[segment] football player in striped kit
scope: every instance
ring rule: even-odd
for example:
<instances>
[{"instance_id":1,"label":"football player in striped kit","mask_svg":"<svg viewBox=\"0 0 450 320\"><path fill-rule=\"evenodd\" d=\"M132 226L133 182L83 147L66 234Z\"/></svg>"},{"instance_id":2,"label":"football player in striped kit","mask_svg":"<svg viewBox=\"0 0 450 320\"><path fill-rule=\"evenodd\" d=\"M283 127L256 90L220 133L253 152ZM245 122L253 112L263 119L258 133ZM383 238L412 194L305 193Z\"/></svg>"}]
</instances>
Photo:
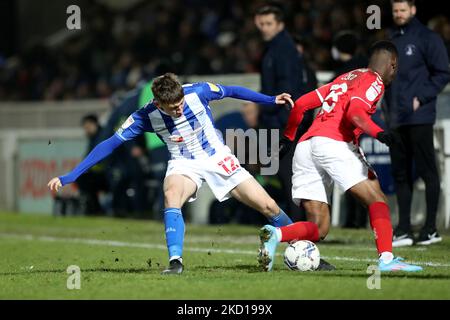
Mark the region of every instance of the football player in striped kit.
<instances>
[{"instance_id":1,"label":"football player in striped kit","mask_svg":"<svg viewBox=\"0 0 450 320\"><path fill-rule=\"evenodd\" d=\"M54 178L47 184L51 190L56 191L61 187L75 181L79 176L96 163L111 154L115 148L145 132L155 132L167 146L171 156L163 185L165 202L164 217L166 239L169 255L169 266L162 274L180 274L183 270L182 256L185 228L181 208L186 201L194 201L198 190L203 182L207 183L218 200L223 201L232 197L257 210L267 217L272 225L278 227L290 224L291 220L251 175L240 165L238 160L224 143L221 135L215 128L209 102L227 97L251 101L260 104L284 106L288 104L292 106L293 102L290 95L285 93L275 96L267 96L239 86L227 86L205 82L182 85L174 74L167 73L155 79L152 85L154 100L131 115L113 136L97 145L81 163L68 174Z\"/></svg>"}]
</instances>

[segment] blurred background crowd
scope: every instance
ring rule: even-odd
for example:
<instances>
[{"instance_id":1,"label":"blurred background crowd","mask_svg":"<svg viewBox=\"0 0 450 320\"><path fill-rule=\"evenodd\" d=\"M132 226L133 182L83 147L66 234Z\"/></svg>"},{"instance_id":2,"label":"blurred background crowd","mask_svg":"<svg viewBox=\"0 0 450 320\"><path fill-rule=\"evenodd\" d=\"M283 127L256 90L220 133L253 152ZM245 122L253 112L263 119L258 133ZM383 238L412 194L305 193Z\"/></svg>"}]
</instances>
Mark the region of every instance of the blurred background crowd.
<instances>
[{"instance_id":1,"label":"blurred background crowd","mask_svg":"<svg viewBox=\"0 0 450 320\"><path fill-rule=\"evenodd\" d=\"M82 29L49 44L31 37L22 36L21 45L5 39L0 52L0 100L60 100L94 98L107 98L115 91L133 89L140 80L154 77L156 66L163 60L172 66L173 71L183 75L196 74L201 75L258 72L264 47L253 20L253 13L263 1L244 1L167 0L163 1L131 1L127 8L119 10L112 8L101 1L89 1L89 5L83 7L83 1L78 1L82 7ZM380 5L382 16L382 27L390 26L392 20L388 0L355 1L311 0L294 1L279 1L286 12L286 25L291 34L300 38L306 49L304 55L314 70L333 70L339 63L332 58L331 49L335 35L341 30L353 30L358 38L357 45L348 49L363 54L374 39L383 37L383 31L371 31L366 28L367 15L366 8L371 4ZM432 29L441 34L448 48L450 48L450 22L448 16L441 14L431 16L424 4L417 16ZM14 3L1 12L6 20L14 9ZM15 36L9 32L8 37Z\"/></svg>"}]
</instances>

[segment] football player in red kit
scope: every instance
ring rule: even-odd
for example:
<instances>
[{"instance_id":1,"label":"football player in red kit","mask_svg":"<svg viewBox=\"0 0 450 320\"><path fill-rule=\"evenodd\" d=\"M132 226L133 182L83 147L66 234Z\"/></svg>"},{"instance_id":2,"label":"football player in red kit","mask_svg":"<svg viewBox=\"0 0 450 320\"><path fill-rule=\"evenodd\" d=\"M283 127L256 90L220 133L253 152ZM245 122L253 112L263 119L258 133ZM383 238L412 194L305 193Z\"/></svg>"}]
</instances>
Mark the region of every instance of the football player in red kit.
<instances>
[{"instance_id":1,"label":"football player in red kit","mask_svg":"<svg viewBox=\"0 0 450 320\"><path fill-rule=\"evenodd\" d=\"M322 107L311 127L301 138L297 144L293 161L292 196L294 203L303 205L307 213L307 221L295 223L279 228L266 225L260 231L261 245L258 259L261 268L266 271L272 270L277 243L304 240L316 242L324 239L329 231L330 221L329 198L333 183L337 183L341 189L352 194L368 208L371 227L375 235L375 241L379 256L379 271L421 271L421 267L402 262L402 258L394 257L392 253L392 228L389 209L386 198L381 189L375 173L367 162L358 144L360 135L366 133L389 146L392 142L393 136L385 132L371 120L370 115L376 112L377 104L383 95L385 85L389 85L394 78L397 70L398 54L394 44L388 41L379 41L372 46L368 68L354 70L338 77L332 82L304 95L297 100L290 114L284 134L280 141L280 157L287 153L292 144L305 111Z\"/></svg>"}]
</instances>

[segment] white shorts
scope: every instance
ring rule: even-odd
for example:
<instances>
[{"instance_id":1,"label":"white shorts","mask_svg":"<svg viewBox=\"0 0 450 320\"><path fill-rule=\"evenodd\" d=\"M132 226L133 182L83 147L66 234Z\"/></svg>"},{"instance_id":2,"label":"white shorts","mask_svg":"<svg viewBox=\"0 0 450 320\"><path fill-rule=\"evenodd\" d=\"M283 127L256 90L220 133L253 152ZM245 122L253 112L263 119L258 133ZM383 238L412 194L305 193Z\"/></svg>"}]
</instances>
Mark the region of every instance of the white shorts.
<instances>
[{"instance_id":1,"label":"white shorts","mask_svg":"<svg viewBox=\"0 0 450 320\"><path fill-rule=\"evenodd\" d=\"M299 205L302 199L320 201L328 204L334 181L344 192L355 185L369 178L370 171L376 178L374 171L368 163L359 147L351 143L335 140L325 137L320 137L316 136L299 143L296 148L293 160L292 194L293 202Z\"/></svg>"},{"instance_id":2,"label":"white shorts","mask_svg":"<svg viewBox=\"0 0 450 320\"><path fill-rule=\"evenodd\" d=\"M198 191L202 185L203 181L206 181L216 198L221 202L226 200L231 197L230 191L244 181L252 177L250 173L241 166L237 158L233 155L228 147L206 159L176 159L168 161L168 167L166 173L166 177L175 174L180 174L188 177L196 183L197 189L195 193L187 202L192 202L196 200Z\"/></svg>"}]
</instances>

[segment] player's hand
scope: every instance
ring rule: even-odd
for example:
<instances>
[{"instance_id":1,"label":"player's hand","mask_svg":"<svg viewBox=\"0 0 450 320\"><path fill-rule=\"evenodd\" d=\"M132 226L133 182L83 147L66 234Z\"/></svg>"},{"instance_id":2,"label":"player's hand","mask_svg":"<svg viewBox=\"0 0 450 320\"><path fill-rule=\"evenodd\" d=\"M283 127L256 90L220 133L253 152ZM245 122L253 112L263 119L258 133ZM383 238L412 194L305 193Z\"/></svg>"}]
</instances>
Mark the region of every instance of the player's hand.
<instances>
[{"instance_id":1,"label":"player's hand","mask_svg":"<svg viewBox=\"0 0 450 320\"><path fill-rule=\"evenodd\" d=\"M293 108L294 103L292 99L290 94L286 93L282 93L282 94L276 96L275 99L275 103L279 105L287 105L289 110Z\"/></svg>"},{"instance_id":2,"label":"player's hand","mask_svg":"<svg viewBox=\"0 0 450 320\"><path fill-rule=\"evenodd\" d=\"M57 193L62 186L62 184L59 178L58 177L54 177L56 178L51 179L48 184L47 186L49 187L51 191L56 191Z\"/></svg>"},{"instance_id":3,"label":"player's hand","mask_svg":"<svg viewBox=\"0 0 450 320\"><path fill-rule=\"evenodd\" d=\"M293 141L291 141L287 138L284 136L283 135L279 142L279 159L281 159L285 157L289 152L292 147L293 143Z\"/></svg>"},{"instance_id":4,"label":"player's hand","mask_svg":"<svg viewBox=\"0 0 450 320\"><path fill-rule=\"evenodd\" d=\"M378 140L389 147L391 147L397 140L395 136L391 133L388 133L384 131L377 133L376 139Z\"/></svg>"},{"instance_id":5,"label":"player's hand","mask_svg":"<svg viewBox=\"0 0 450 320\"><path fill-rule=\"evenodd\" d=\"M420 102L418 98L416 97L414 97L413 102L413 110L416 111L420 106Z\"/></svg>"}]
</instances>

